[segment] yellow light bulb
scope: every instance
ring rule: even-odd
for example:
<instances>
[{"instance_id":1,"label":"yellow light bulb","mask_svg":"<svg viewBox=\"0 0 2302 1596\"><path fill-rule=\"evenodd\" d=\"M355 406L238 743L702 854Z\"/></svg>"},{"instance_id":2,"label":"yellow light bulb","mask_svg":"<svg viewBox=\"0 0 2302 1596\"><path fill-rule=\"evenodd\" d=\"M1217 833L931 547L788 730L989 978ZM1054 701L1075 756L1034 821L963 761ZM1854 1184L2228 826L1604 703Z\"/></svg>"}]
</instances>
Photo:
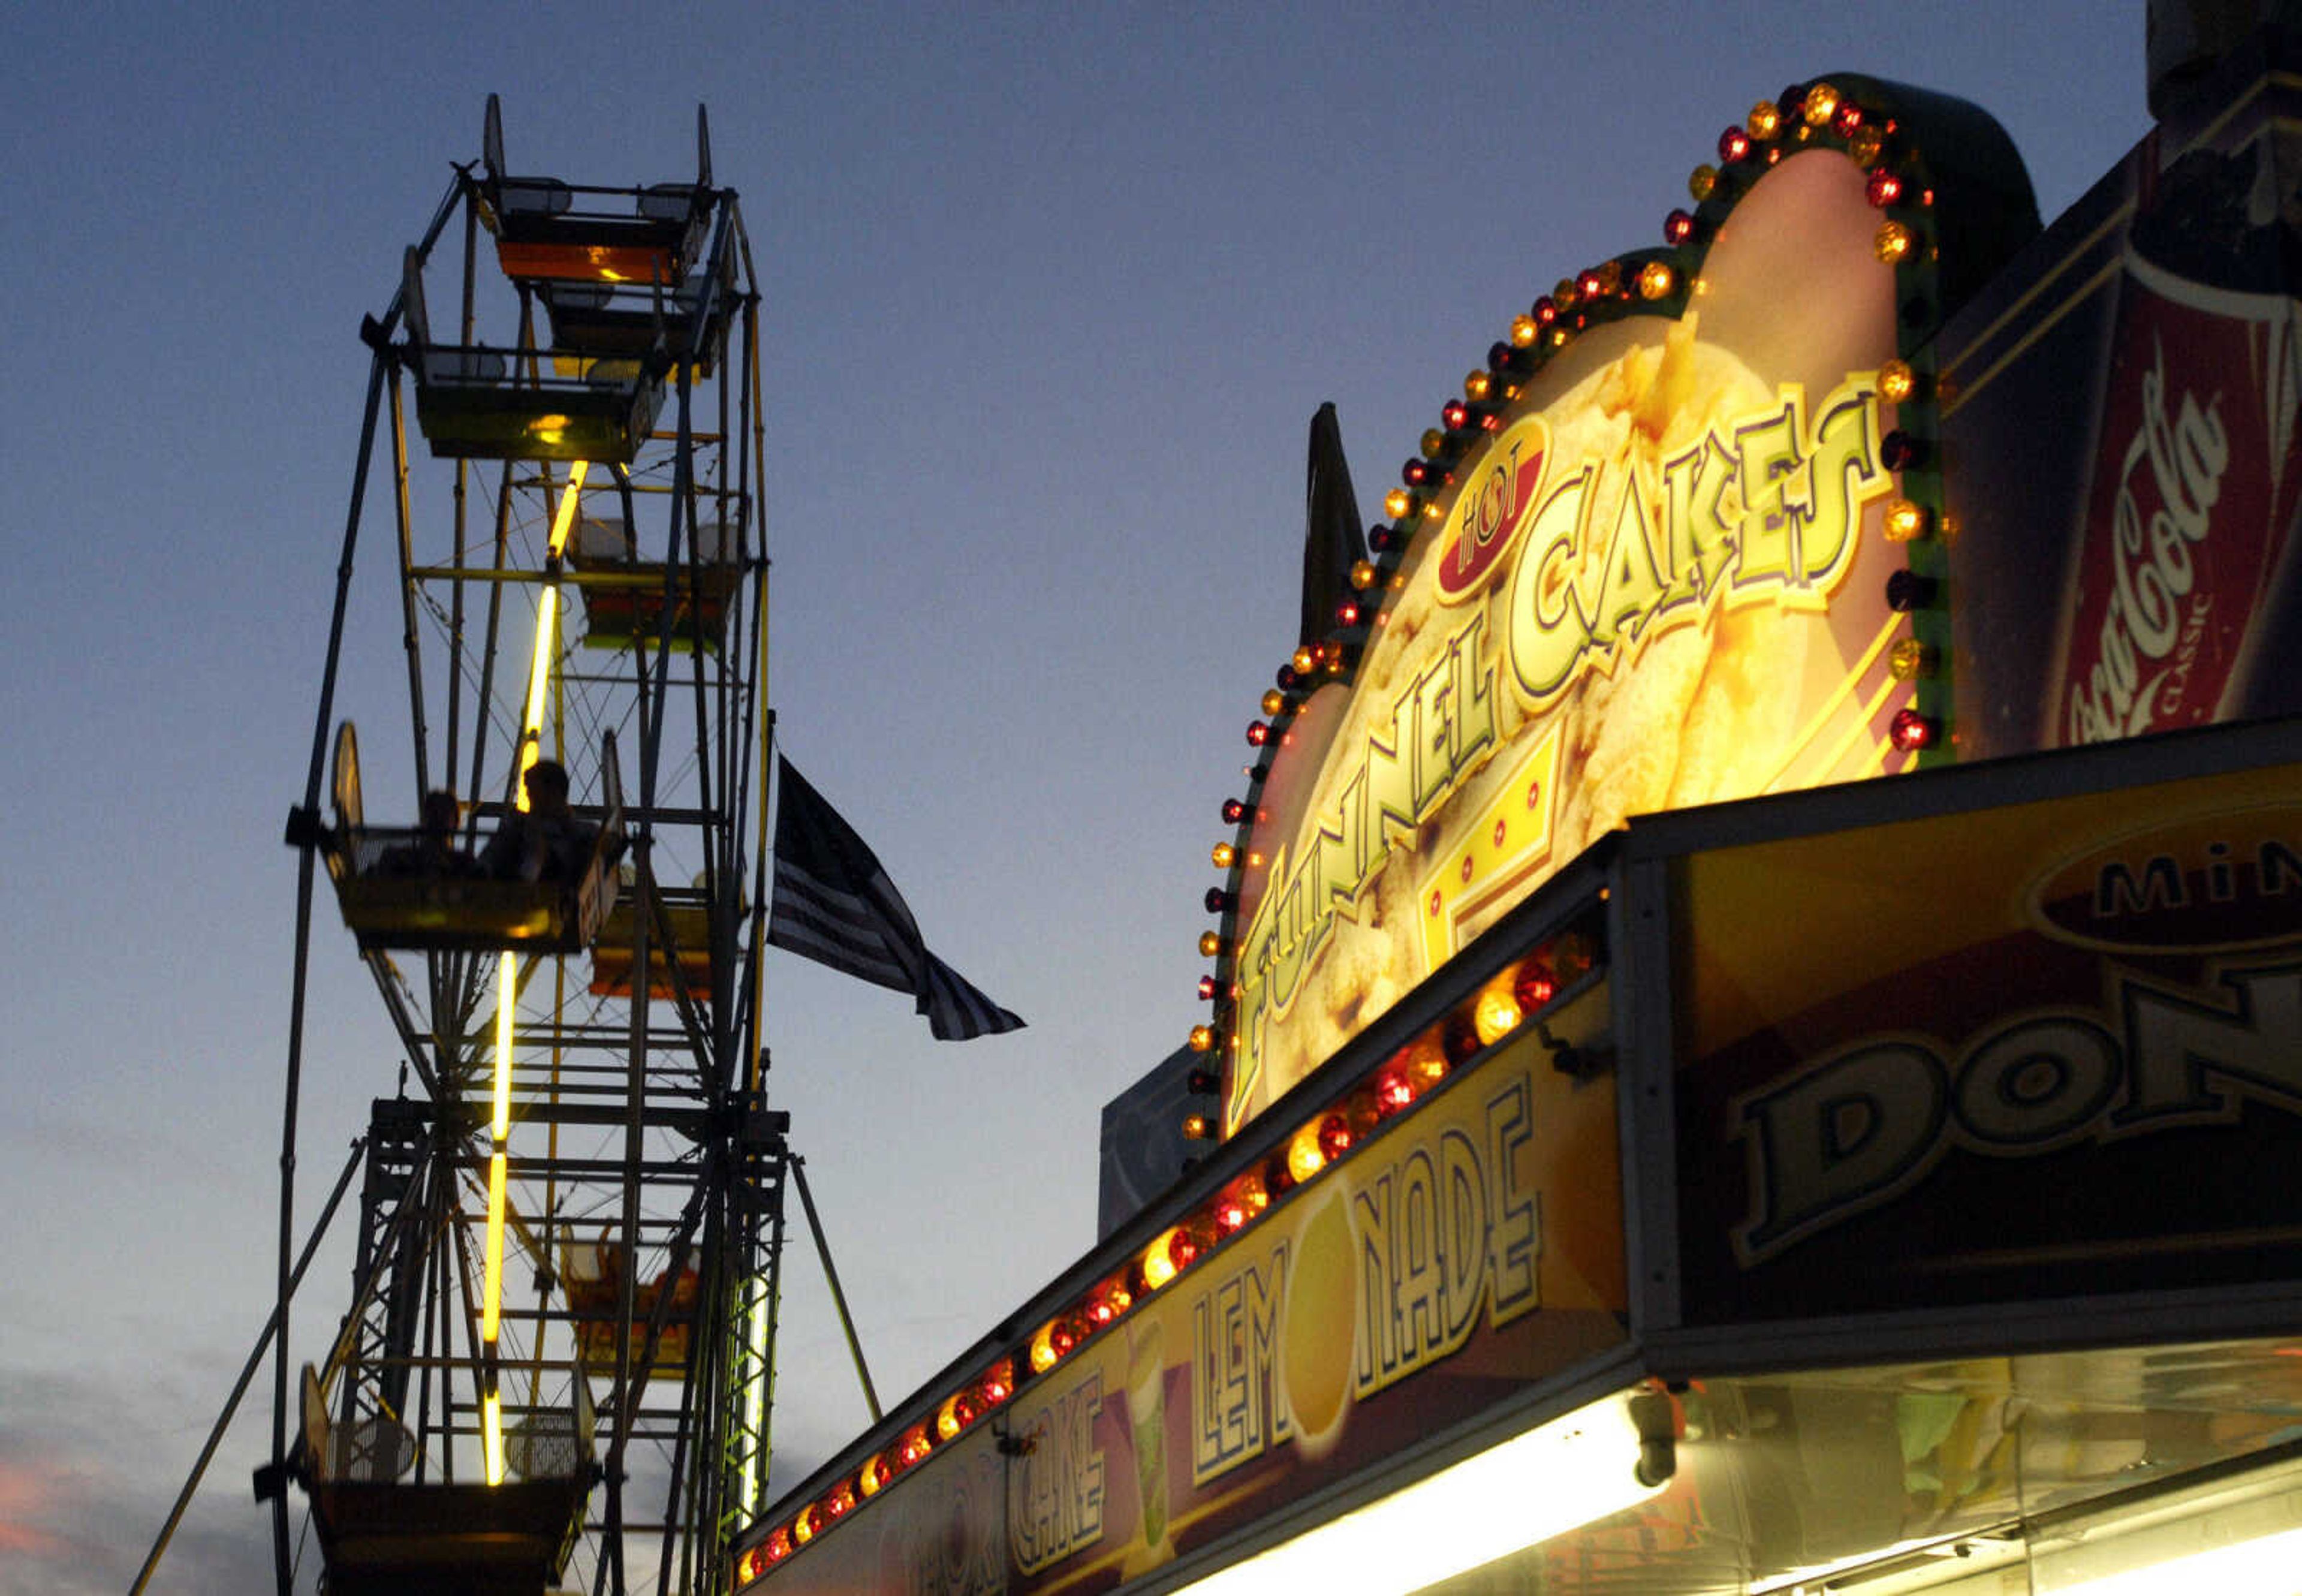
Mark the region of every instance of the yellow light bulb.
<instances>
[{"instance_id":1,"label":"yellow light bulb","mask_svg":"<svg viewBox=\"0 0 2302 1596\"><path fill-rule=\"evenodd\" d=\"M1197 944L1202 956L1214 957L1221 952L1222 946L1221 937L1218 933L1211 930L1202 934Z\"/></svg>"},{"instance_id":2,"label":"yellow light bulb","mask_svg":"<svg viewBox=\"0 0 2302 1596\"><path fill-rule=\"evenodd\" d=\"M1715 167L1706 164L1695 168L1689 177L1688 187L1691 195L1698 203L1707 201L1715 190L1718 174Z\"/></svg>"},{"instance_id":3,"label":"yellow light bulb","mask_svg":"<svg viewBox=\"0 0 2302 1596\"><path fill-rule=\"evenodd\" d=\"M1638 289L1642 298L1651 301L1668 297L1676 286L1676 273L1668 263L1658 260L1650 262L1642 269L1638 281Z\"/></svg>"},{"instance_id":4,"label":"yellow light bulb","mask_svg":"<svg viewBox=\"0 0 2302 1596\"><path fill-rule=\"evenodd\" d=\"M1524 1016L1514 993L1512 983L1508 973L1480 991L1474 1005L1473 1018L1474 1029L1482 1045L1491 1045L1516 1029Z\"/></svg>"},{"instance_id":5,"label":"yellow light bulb","mask_svg":"<svg viewBox=\"0 0 2302 1596\"><path fill-rule=\"evenodd\" d=\"M1847 153L1857 164L1866 168L1875 164L1883 152L1884 145L1883 135L1876 129L1865 126L1857 130L1848 141Z\"/></svg>"},{"instance_id":6,"label":"yellow light bulb","mask_svg":"<svg viewBox=\"0 0 2302 1596\"><path fill-rule=\"evenodd\" d=\"M1189 1046L1194 1052L1205 1053L1213 1050L1217 1035L1212 1027L1206 1025L1199 1025L1193 1028L1189 1036Z\"/></svg>"},{"instance_id":7,"label":"yellow light bulb","mask_svg":"<svg viewBox=\"0 0 2302 1596\"><path fill-rule=\"evenodd\" d=\"M1917 390L1917 377L1913 367L1903 360L1895 359L1883 364L1878 372L1878 391L1881 398L1891 403L1901 404L1911 399Z\"/></svg>"},{"instance_id":8,"label":"yellow light bulb","mask_svg":"<svg viewBox=\"0 0 2302 1596\"><path fill-rule=\"evenodd\" d=\"M1914 638L1905 638L1897 642L1890 656L1890 674L1898 681L1909 681L1935 674L1938 652L1933 646Z\"/></svg>"},{"instance_id":9,"label":"yellow light bulb","mask_svg":"<svg viewBox=\"0 0 2302 1596\"><path fill-rule=\"evenodd\" d=\"M1881 223L1874 238L1874 252L1882 264L1898 265L1910 255L1915 243L1910 228L1901 222L1890 220Z\"/></svg>"},{"instance_id":10,"label":"yellow light bulb","mask_svg":"<svg viewBox=\"0 0 2302 1596\"><path fill-rule=\"evenodd\" d=\"M1173 1279L1177 1272L1168 1251L1168 1241L1178 1232L1171 1229L1154 1240L1142 1254L1140 1263L1141 1273L1147 1287L1154 1290L1159 1289Z\"/></svg>"},{"instance_id":11,"label":"yellow light bulb","mask_svg":"<svg viewBox=\"0 0 2302 1596\"><path fill-rule=\"evenodd\" d=\"M1464 394L1466 399L1474 401L1484 400L1491 391L1491 374L1484 370L1476 370L1466 374L1464 382Z\"/></svg>"},{"instance_id":12,"label":"yellow light bulb","mask_svg":"<svg viewBox=\"0 0 2302 1596\"><path fill-rule=\"evenodd\" d=\"M1760 140L1771 140L1780 131L1781 113L1778 106L1772 101L1761 100L1753 106L1747 121L1747 128L1752 137Z\"/></svg>"},{"instance_id":13,"label":"yellow light bulb","mask_svg":"<svg viewBox=\"0 0 2302 1596\"><path fill-rule=\"evenodd\" d=\"M1379 576L1378 569L1371 560L1361 559L1354 562L1349 574L1349 581L1355 589L1364 591L1374 585Z\"/></svg>"},{"instance_id":14,"label":"yellow light bulb","mask_svg":"<svg viewBox=\"0 0 2302 1596\"><path fill-rule=\"evenodd\" d=\"M1883 518L1883 533L1889 542L1906 542L1925 537L1929 530L1931 517L1926 507L1909 500L1896 500L1887 507Z\"/></svg>"},{"instance_id":15,"label":"yellow light bulb","mask_svg":"<svg viewBox=\"0 0 2302 1596\"><path fill-rule=\"evenodd\" d=\"M1803 117L1809 126L1820 127L1828 123L1837 113L1841 101L1840 94L1834 86L1827 82L1818 82L1810 88L1803 103Z\"/></svg>"},{"instance_id":16,"label":"yellow light bulb","mask_svg":"<svg viewBox=\"0 0 2302 1596\"><path fill-rule=\"evenodd\" d=\"M1288 1171L1298 1183L1307 1182L1318 1174L1327 1161L1324 1150L1320 1145L1318 1121L1314 1121L1298 1130L1290 1141L1286 1155Z\"/></svg>"},{"instance_id":17,"label":"yellow light bulb","mask_svg":"<svg viewBox=\"0 0 2302 1596\"><path fill-rule=\"evenodd\" d=\"M1513 318L1510 327L1510 340L1515 346L1521 348L1532 347L1540 330L1539 324L1531 315L1523 314Z\"/></svg>"},{"instance_id":18,"label":"yellow light bulb","mask_svg":"<svg viewBox=\"0 0 2302 1596\"><path fill-rule=\"evenodd\" d=\"M1211 854L1212 862L1216 869L1228 869L1233 863L1238 854L1234 844L1229 842L1220 842L1214 846Z\"/></svg>"},{"instance_id":19,"label":"yellow light bulb","mask_svg":"<svg viewBox=\"0 0 2302 1596\"><path fill-rule=\"evenodd\" d=\"M1412 514L1416 507L1416 499L1405 487L1392 488L1387 492L1384 502L1386 513L1394 519L1403 518Z\"/></svg>"}]
</instances>

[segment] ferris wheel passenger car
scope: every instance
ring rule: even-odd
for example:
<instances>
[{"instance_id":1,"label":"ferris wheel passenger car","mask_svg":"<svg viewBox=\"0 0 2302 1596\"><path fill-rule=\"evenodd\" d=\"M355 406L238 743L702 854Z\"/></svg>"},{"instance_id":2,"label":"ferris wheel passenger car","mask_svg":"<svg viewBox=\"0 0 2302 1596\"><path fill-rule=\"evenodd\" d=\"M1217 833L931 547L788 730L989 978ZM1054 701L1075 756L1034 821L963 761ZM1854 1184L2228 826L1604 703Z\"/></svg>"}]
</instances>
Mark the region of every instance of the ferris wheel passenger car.
<instances>
[{"instance_id":1,"label":"ferris wheel passenger car","mask_svg":"<svg viewBox=\"0 0 2302 1596\"><path fill-rule=\"evenodd\" d=\"M597 937L617 902L619 880L615 866L625 847L622 801L612 734L602 739L601 804L577 811L598 828L581 873L570 880L500 879L464 871L411 873L388 867L387 855L403 856L422 836L416 828L367 827L362 814L356 735L349 720L338 729L334 770L335 819L324 853L344 920L362 951L580 953Z\"/></svg>"}]
</instances>

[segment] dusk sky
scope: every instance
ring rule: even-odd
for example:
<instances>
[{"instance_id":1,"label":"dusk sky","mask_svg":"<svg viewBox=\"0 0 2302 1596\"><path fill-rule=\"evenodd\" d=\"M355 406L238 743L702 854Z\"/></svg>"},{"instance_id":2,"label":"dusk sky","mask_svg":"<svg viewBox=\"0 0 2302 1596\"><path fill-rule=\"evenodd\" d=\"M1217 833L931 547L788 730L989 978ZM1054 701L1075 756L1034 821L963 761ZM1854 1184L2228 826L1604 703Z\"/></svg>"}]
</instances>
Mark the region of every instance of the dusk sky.
<instances>
[{"instance_id":1,"label":"dusk sky","mask_svg":"<svg viewBox=\"0 0 2302 1596\"><path fill-rule=\"evenodd\" d=\"M876 848L940 955L1029 1025L1010 1036L938 1045L902 997L779 954L769 970L770 1099L788 1111L880 1391L892 1406L1094 1243L1099 1110L1205 1016L1193 994L1219 802L1239 788L1245 726L1295 639L1306 425L1332 399L1366 512L1514 315L1562 276L1660 236L1720 130L1791 82L1853 70L1965 96L2007 126L2052 218L2147 131L2139 0L2043 0L2028 5L1566 3L1217 6L147 6L33 0L0 22L9 212L0 453L8 486L0 626L16 669L0 803L15 833L0 895L13 952L0 973L0 1596L125 1590L271 1308L296 869L281 831L301 793L367 370L359 318L382 310L457 163L478 156L484 97L500 92L513 168L615 185L688 177L695 104L710 105L717 181L737 189L762 282L773 699L784 749ZM315 920L297 1210L309 1220L399 1062L375 991L324 900ZM792 1250L777 1396L777 1489L801 1477L869 1419L811 1254ZM269 1589L268 1525L248 1486L270 1442L268 1365L154 1588ZM359 568L340 711L389 723L407 697L382 518ZM318 1358L350 1294L347 1221L298 1298L294 1358ZM411 777L371 760L371 813L415 805Z\"/></svg>"}]
</instances>

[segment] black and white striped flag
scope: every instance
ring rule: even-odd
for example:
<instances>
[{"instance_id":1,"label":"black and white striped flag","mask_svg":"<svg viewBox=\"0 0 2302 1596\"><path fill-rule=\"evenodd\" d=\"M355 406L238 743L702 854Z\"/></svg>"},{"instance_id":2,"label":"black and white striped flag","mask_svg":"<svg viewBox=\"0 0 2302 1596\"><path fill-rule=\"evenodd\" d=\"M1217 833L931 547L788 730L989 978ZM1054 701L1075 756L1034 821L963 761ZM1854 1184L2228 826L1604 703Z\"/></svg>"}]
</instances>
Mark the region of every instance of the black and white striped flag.
<instances>
[{"instance_id":1,"label":"black and white striped flag","mask_svg":"<svg viewBox=\"0 0 2302 1596\"><path fill-rule=\"evenodd\" d=\"M1020 1029L1025 1021L990 1000L928 950L908 907L870 849L788 761L778 754L778 806L769 942L881 987L912 994L937 1039L960 1040Z\"/></svg>"}]
</instances>

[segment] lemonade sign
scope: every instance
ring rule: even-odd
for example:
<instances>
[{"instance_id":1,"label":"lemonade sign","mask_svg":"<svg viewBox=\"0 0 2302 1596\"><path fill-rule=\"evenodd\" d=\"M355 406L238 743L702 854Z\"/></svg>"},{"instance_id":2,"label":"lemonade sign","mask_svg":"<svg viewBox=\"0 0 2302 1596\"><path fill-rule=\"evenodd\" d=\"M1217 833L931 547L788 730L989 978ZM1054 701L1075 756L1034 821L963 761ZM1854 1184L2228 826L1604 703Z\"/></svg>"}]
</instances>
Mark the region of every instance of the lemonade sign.
<instances>
[{"instance_id":1,"label":"lemonade sign","mask_svg":"<svg viewBox=\"0 0 2302 1596\"><path fill-rule=\"evenodd\" d=\"M1881 773L1909 762L1886 732L1896 701L1886 655L1903 624L1885 602L1886 575L1903 562L1878 525L1895 481L1881 453L1894 418L1875 373L1895 351L1890 272L1873 258L1859 171L1819 151L1783 163L1737 209L1744 230L1714 247L1688 313L1596 326L1553 361L1454 472L1434 526L1416 540L1395 576L1350 688L1323 687L1284 735L1249 829L1230 1007L1226 1131L1239 1129L1577 853L1634 814ZM1838 299L1778 314L1785 252Z\"/></svg>"}]
</instances>

